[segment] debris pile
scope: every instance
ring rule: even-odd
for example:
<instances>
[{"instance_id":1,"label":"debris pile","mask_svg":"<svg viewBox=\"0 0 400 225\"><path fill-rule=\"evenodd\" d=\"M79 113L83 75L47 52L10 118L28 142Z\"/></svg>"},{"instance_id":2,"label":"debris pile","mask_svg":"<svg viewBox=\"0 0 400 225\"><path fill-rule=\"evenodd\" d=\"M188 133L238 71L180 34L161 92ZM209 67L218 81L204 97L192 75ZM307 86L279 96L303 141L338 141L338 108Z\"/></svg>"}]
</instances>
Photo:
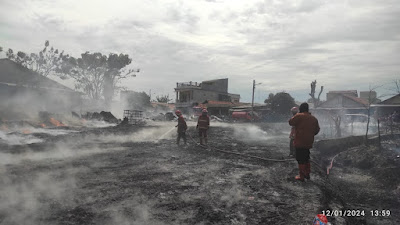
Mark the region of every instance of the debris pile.
<instances>
[{"instance_id":1,"label":"debris pile","mask_svg":"<svg viewBox=\"0 0 400 225\"><path fill-rule=\"evenodd\" d=\"M101 111L100 113L96 112L87 112L86 115L83 115L82 118L88 120L93 120L104 121L108 123L119 123L120 121L110 112Z\"/></svg>"}]
</instances>

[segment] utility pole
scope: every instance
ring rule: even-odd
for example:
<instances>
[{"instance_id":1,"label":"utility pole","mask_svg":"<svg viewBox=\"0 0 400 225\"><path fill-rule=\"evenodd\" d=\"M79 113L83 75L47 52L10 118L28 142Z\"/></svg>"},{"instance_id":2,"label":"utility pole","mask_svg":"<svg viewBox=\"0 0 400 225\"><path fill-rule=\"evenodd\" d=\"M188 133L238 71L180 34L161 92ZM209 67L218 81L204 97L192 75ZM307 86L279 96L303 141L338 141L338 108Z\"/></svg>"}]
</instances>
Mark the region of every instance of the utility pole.
<instances>
[{"instance_id":1,"label":"utility pole","mask_svg":"<svg viewBox=\"0 0 400 225\"><path fill-rule=\"evenodd\" d=\"M258 83L256 84L255 80L253 80L253 84L252 97L252 113L254 116L254 94L256 85L260 85L262 83Z\"/></svg>"},{"instance_id":2,"label":"utility pole","mask_svg":"<svg viewBox=\"0 0 400 225\"><path fill-rule=\"evenodd\" d=\"M253 80L253 84L252 95L252 108L254 111L254 99L255 85L255 80Z\"/></svg>"}]
</instances>

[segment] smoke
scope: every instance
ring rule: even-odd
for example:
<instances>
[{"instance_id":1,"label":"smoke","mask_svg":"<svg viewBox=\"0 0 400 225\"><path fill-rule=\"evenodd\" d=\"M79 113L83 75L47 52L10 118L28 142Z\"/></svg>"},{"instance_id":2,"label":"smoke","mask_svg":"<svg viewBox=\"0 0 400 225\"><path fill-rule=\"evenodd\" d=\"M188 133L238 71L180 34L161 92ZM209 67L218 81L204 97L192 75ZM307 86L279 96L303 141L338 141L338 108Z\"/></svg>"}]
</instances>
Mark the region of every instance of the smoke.
<instances>
[{"instance_id":1,"label":"smoke","mask_svg":"<svg viewBox=\"0 0 400 225\"><path fill-rule=\"evenodd\" d=\"M57 89L53 87L37 88L35 87L41 85L40 80L39 83L31 84L34 86L27 86L19 87L21 86L3 85L1 86L2 90L0 98L0 118L10 120L18 120L37 119L38 112L45 111L55 113L64 113L79 110L81 103L79 94L76 92L62 90L57 85ZM55 85L51 82L47 82L46 85Z\"/></svg>"},{"instance_id":2,"label":"smoke","mask_svg":"<svg viewBox=\"0 0 400 225\"><path fill-rule=\"evenodd\" d=\"M114 205L110 208L105 209L110 219L106 224L130 225L160 225L165 224L159 221L152 217L152 206L151 201L139 193L136 193L135 197L122 201L118 205Z\"/></svg>"},{"instance_id":3,"label":"smoke","mask_svg":"<svg viewBox=\"0 0 400 225\"><path fill-rule=\"evenodd\" d=\"M21 145L37 143L43 142L43 140L32 135L27 135L16 133L11 133L11 134L1 131L0 132L0 144L13 145Z\"/></svg>"},{"instance_id":4,"label":"smoke","mask_svg":"<svg viewBox=\"0 0 400 225\"><path fill-rule=\"evenodd\" d=\"M72 200L68 196L72 190L76 188L75 175L81 168L71 168L66 170L54 172L49 171L33 173L23 177L15 177L10 173L6 174L0 173L1 177L0 182L1 189L0 190L0 217L2 224L40 224L40 219L51 209L53 204L63 204L65 205L72 204Z\"/></svg>"},{"instance_id":5,"label":"smoke","mask_svg":"<svg viewBox=\"0 0 400 225\"><path fill-rule=\"evenodd\" d=\"M261 127L260 125L248 124L238 124L232 126L233 128L233 134L236 139L244 142L255 141L267 141L278 138L288 137L289 135L290 130L290 126L285 124L283 127L282 124L274 124L273 126L269 125L267 125L271 127Z\"/></svg>"},{"instance_id":6,"label":"smoke","mask_svg":"<svg viewBox=\"0 0 400 225\"><path fill-rule=\"evenodd\" d=\"M229 186L222 195L221 198L221 200L227 204L227 207L231 207L234 204L241 201L242 200L246 199L246 194L243 189L242 189L238 183L238 182L245 173L241 172L243 173L236 173L231 176L229 180L230 181L230 185Z\"/></svg>"}]
</instances>

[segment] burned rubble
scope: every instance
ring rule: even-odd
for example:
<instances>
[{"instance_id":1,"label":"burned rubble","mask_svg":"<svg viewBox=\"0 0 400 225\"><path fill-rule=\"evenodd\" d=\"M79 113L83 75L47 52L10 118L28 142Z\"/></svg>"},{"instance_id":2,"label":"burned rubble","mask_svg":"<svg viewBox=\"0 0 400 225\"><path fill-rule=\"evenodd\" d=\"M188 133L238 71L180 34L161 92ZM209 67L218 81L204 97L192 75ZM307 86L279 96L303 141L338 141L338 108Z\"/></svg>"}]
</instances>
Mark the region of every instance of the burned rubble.
<instances>
[{"instance_id":1,"label":"burned rubble","mask_svg":"<svg viewBox=\"0 0 400 225\"><path fill-rule=\"evenodd\" d=\"M321 148L312 151L313 168L312 181L303 183L294 182L293 176L297 173L295 161L279 162L267 161L216 151L216 149L268 159L288 159L287 140L288 131L286 123L224 123L215 121L210 130L210 149L199 148L191 139L188 146L177 147L175 143L175 122L151 122L145 125L113 126L102 128L82 127L74 131L46 137L43 142L2 145L0 170L3 178L0 182L1 187L0 221L4 224L20 224L27 220L42 224L227 224L306 224L317 214L323 210L346 209L363 209L369 214L364 217L330 217L331 224L388 224L399 219L400 212L398 195L400 182L397 178L400 160L398 156L399 138L389 139L382 142L382 147L358 145L342 152L335 159L328 177L325 169L334 155L323 156ZM369 211L377 208L391 210L392 217L371 217ZM197 142L197 135L194 122L188 122L188 134Z\"/></svg>"}]
</instances>

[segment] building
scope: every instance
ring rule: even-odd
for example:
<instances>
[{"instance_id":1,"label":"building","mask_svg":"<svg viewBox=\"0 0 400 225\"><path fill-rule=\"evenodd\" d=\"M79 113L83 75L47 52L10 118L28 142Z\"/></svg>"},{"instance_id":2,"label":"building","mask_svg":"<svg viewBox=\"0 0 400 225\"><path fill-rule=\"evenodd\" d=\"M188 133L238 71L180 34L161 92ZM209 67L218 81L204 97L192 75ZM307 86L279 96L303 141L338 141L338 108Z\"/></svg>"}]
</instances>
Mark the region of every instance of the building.
<instances>
[{"instance_id":1,"label":"building","mask_svg":"<svg viewBox=\"0 0 400 225\"><path fill-rule=\"evenodd\" d=\"M358 97L356 89L351 91L332 91L327 94L327 100L319 105L317 109L312 110L317 112L324 111L328 111L334 113L339 113L340 110L344 113L352 114L357 113L361 113L366 114L368 111L368 106L369 104L367 100Z\"/></svg>"},{"instance_id":2,"label":"building","mask_svg":"<svg viewBox=\"0 0 400 225\"><path fill-rule=\"evenodd\" d=\"M330 91L326 94L326 98L328 102L329 100L337 97L338 96L345 95L354 97L358 97L358 93L357 90L345 90L341 91Z\"/></svg>"},{"instance_id":3,"label":"building","mask_svg":"<svg viewBox=\"0 0 400 225\"><path fill-rule=\"evenodd\" d=\"M81 105L81 93L75 91L55 81L43 76L8 59L0 59L0 109L2 117L13 119L20 119L29 115L37 115L37 112L46 111L53 113L69 113L73 110L79 110Z\"/></svg>"},{"instance_id":4,"label":"building","mask_svg":"<svg viewBox=\"0 0 400 225\"><path fill-rule=\"evenodd\" d=\"M221 101L217 101L207 100L201 104L197 105L202 108L207 108L208 112L212 115L227 115L230 113L230 109L238 105L238 103L229 102Z\"/></svg>"},{"instance_id":5,"label":"building","mask_svg":"<svg viewBox=\"0 0 400 225\"><path fill-rule=\"evenodd\" d=\"M205 101L215 101L217 105L224 105L223 109L227 104L225 103L239 103L240 95L228 93L228 78L224 78L226 79L221 79L205 81L201 82L202 83L195 82L177 83L175 88L176 96L176 108L186 112L193 107L202 104L207 102ZM224 104L220 102L225 102Z\"/></svg>"},{"instance_id":6,"label":"building","mask_svg":"<svg viewBox=\"0 0 400 225\"><path fill-rule=\"evenodd\" d=\"M393 112L400 112L400 94L398 94L381 102L372 106L375 108L376 108L377 114L380 117L384 117L393 114Z\"/></svg>"},{"instance_id":7,"label":"building","mask_svg":"<svg viewBox=\"0 0 400 225\"><path fill-rule=\"evenodd\" d=\"M360 91L360 98L361 98L369 102L370 100L372 104L375 104L381 102L381 100L377 98L377 94L376 91Z\"/></svg>"}]
</instances>

